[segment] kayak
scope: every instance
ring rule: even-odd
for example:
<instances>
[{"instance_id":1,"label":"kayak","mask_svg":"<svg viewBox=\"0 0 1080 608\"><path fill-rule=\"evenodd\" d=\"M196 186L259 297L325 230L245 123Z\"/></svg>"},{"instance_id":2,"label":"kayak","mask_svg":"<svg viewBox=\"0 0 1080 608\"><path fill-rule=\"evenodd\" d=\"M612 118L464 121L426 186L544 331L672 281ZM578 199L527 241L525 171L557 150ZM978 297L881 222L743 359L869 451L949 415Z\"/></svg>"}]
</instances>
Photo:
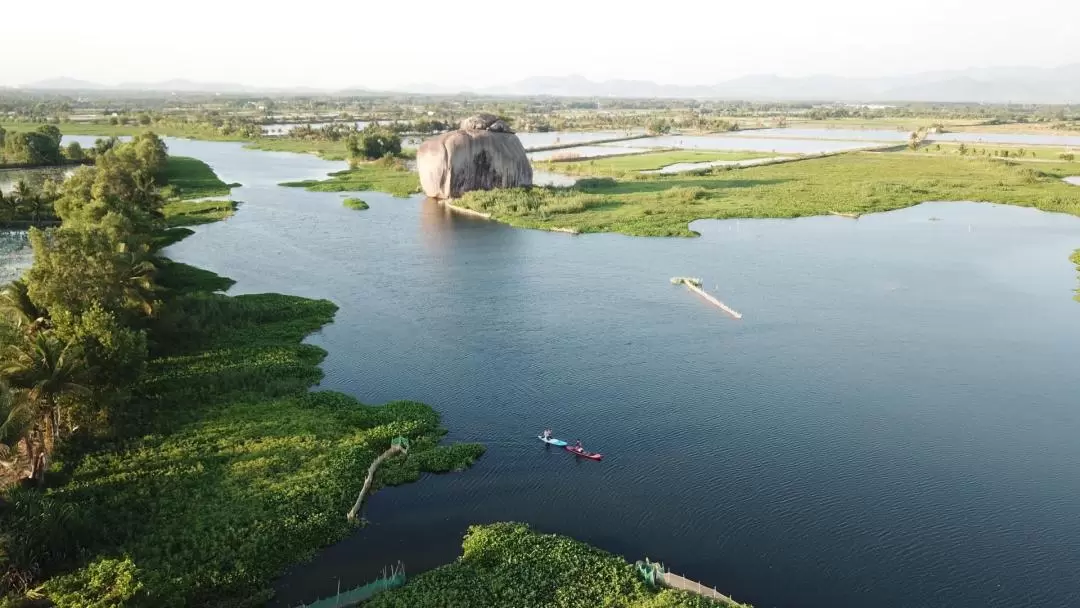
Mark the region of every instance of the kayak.
<instances>
[{"instance_id":1,"label":"kayak","mask_svg":"<svg viewBox=\"0 0 1080 608\"><path fill-rule=\"evenodd\" d=\"M538 435L537 438L544 442L548 444L557 446L564 447L568 445L565 441L553 438L545 438L542 436Z\"/></svg>"},{"instance_id":2,"label":"kayak","mask_svg":"<svg viewBox=\"0 0 1080 608\"><path fill-rule=\"evenodd\" d=\"M598 461L603 458L603 454L590 452L581 448L567 445L565 449L569 452L578 456Z\"/></svg>"}]
</instances>

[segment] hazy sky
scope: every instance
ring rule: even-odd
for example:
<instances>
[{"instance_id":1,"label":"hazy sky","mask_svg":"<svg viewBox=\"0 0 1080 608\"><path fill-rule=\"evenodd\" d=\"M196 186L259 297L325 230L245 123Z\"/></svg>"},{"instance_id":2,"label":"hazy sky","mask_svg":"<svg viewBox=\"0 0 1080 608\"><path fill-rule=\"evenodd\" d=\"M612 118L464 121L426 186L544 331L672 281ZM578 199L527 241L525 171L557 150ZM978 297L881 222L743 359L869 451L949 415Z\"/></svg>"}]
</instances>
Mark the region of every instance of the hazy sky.
<instances>
[{"instance_id":1,"label":"hazy sky","mask_svg":"<svg viewBox=\"0 0 1080 608\"><path fill-rule=\"evenodd\" d=\"M451 84L478 87L509 82L528 76L580 74L593 79L626 78L685 84L704 84L748 74L869 76L954 68L1019 65L1053 66L1080 61L1080 0L1045 0L1023 3L1001 0L769 0L762 2L683 0L657 3L640 0L456 0L309 0L302 2L257 2L229 0L186 0L179 2L53 0L47 4L7 0L0 12L4 45L0 68L0 84L11 85L62 76L112 83L180 78L266 86L387 87L411 83Z\"/></svg>"}]
</instances>

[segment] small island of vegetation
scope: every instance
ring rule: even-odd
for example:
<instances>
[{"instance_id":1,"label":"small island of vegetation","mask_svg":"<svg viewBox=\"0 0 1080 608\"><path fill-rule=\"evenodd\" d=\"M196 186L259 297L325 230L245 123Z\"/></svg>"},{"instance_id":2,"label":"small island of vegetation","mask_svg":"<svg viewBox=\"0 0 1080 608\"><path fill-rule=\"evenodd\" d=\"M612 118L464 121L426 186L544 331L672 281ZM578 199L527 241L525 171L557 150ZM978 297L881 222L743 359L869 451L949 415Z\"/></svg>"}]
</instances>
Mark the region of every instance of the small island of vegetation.
<instances>
[{"instance_id":1,"label":"small island of vegetation","mask_svg":"<svg viewBox=\"0 0 1080 608\"><path fill-rule=\"evenodd\" d=\"M621 558L564 536L537 533L524 524L512 522L470 527L463 544L463 554L456 562L419 575L401 588L380 593L363 605L373 608L471 608L479 606L547 606L553 608L592 608L603 606L630 608L737 608L742 605L712 600L683 591L649 587L635 570L634 566Z\"/></svg>"},{"instance_id":2,"label":"small island of vegetation","mask_svg":"<svg viewBox=\"0 0 1080 608\"><path fill-rule=\"evenodd\" d=\"M369 209L369 205L361 199L355 198L347 198L343 200L343 206L351 209L358 210L364 210Z\"/></svg>"}]
</instances>

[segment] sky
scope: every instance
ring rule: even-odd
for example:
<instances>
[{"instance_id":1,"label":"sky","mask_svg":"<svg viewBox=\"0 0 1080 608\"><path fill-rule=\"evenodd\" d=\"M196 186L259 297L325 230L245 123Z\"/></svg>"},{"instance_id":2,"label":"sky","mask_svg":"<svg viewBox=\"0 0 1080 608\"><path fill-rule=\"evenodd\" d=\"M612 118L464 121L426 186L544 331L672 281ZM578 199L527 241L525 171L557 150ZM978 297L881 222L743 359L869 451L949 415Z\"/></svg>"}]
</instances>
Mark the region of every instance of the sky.
<instances>
[{"instance_id":1,"label":"sky","mask_svg":"<svg viewBox=\"0 0 1080 608\"><path fill-rule=\"evenodd\" d=\"M662 3L639 0L546 0L540 3L509 0L314 0L266 3L232 0L186 0L176 3L116 0L104 4L79 0L51 0L45 13L39 3L8 0L0 13L5 50L0 61L0 85L18 85L49 78L68 77L110 84L181 79L272 87L389 88L418 83L479 88L537 76L582 75L594 80L637 79L669 84L710 84L747 74L877 76L990 66L1053 66L1080 62L1080 0L1044 0L1026 4L1003 0L907 0L896 2L837 0L769 0L765 2L690 0Z\"/></svg>"}]
</instances>

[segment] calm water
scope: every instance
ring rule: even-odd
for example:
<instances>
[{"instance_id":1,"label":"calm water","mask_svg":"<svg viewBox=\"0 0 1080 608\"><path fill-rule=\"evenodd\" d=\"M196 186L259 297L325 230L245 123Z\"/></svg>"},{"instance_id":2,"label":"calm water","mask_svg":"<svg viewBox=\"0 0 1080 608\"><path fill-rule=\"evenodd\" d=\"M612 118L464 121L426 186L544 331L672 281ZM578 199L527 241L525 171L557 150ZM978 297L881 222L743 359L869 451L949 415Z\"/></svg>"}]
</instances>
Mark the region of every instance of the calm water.
<instances>
[{"instance_id":1,"label":"calm water","mask_svg":"<svg viewBox=\"0 0 1080 608\"><path fill-rule=\"evenodd\" d=\"M516 134L526 149L563 144L584 144L630 136L640 133L640 130L622 131L613 131L569 132L545 132L541 133L521 132Z\"/></svg>"},{"instance_id":2,"label":"calm water","mask_svg":"<svg viewBox=\"0 0 1080 608\"><path fill-rule=\"evenodd\" d=\"M652 170L640 171L644 174L671 174L723 166L740 166L744 167L770 163L781 160L786 160L794 157L771 157L769 158L764 158L737 160L723 160L700 162L687 162L671 164L656 170Z\"/></svg>"},{"instance_id":3,"label":"calm water","mask_svg":"<svg viewBox=\"0 0 1080 608\"><path fill-rule=\"evenodd\" d=\"M233 196L245 202L235 218L206 227L169 251L175 257L237 278L236 293L275 290L331 299L341 306L335 322L312 339L329 350L323 387L346 391L371 404L408 397L438 406L454 439L485 441L490 451L472 470L378 493L367 511L373 524L281 581L279 601L288 604L332 592L339 576L346 585L372 578L381 566L401 558L414 573L458 554L461 534L469 523L514 519L580 538L635 559L648 555L758 606L1065 606L1080 603L1080 477L1080 416L1074 404L1080 385L1073 363L1080 354L1080 305L1070 298L1077 279L1067 254L1080 244L1080 219L1018 208L969 204L933 204L853 221L841 218L694 223L700 239L644 239L611 235L573 236L520 230L450 215L438 205L367 192L371 209L360 214L340 207L341 195L276 188L277 181L315 176L340 167L311 157L241 150L238 144L170 141L173 151L205 159L227 180L245 183ZM577 462L531 438L544 426L608 455L603 463ZM707 287L746 316L737 323L667 280L681 274L702 276Z\"/></svg>"},{"instance_id":4,"label":"calm water","mask_svg":"<svg viewBox=\"0 0 1080 608\"><path fill-rule=\"evenodd\" d=\"M33 188L40 188L46 180L62 180L74 173L75 167L48 167L46 168L24 169L0 169L0 192L9 193L19 181L24 181Z\"/></svg>"},{"instance_id":5,"label":"calm water","mask_svg":"<svg viewBox=\"0 0 1080 608\"><path fill-rule=\"evenodd\" d=\"M24 231L0 230L0 284L5 284L19 277L32 263L32 253L28 239L28 233Z\"/></svg>"},{"instance_id":6,"label":"calm water","mask_svg":"<svg viewBox=\"0 0 1080 608\"><path fill-rule=\"evenodd\" d=\"M331 299L341 307L334 322L310 340L328 349L323 388L346 391L369 403L416 398L438 407L452 439L485 441L490 450L471 470L379 492L366 509L371 525L280 580L278 604L292 605L374 577L382 567L401 559L412 573L452 560L467 524L513 519L585 540L633 559L650 556L756 606L853 608L888 606L971 608L1080 605L1080 414L1079 409L1080 304L1071 299L1077 276L1067 255L1080 244L1080 219L1005 206L937 203L861 218L695 222L699 239L655 239L526 231L449 214L437 204L367 192L368 212L343 209L340 194L278 188L279 181L312 178L344 166L308 156L243 150L239 144L169 140L172 151L208 161L225 181L243 183L233 197L245 203L230 221L196 228L198 234L169 249L172 257L236 278L234 293L278 291ZM544 426L607 455L602 463L580 462L533 439ZM667 280L673 275L701 276L707 288L746 316L737 322Z\"/></svg>"},{"instance_id":7,"label":"calm water","mask_svg":"<svg viewBox=\"0 0 1080 608\"><path fill-rule=\"evenodd\" d=\"M745 134L751 137L831 139L836 140L860 141L907 142L910 131L879 129L875 130L869 129L783 128L774 128L770 129L756 129Z\"/></svg>"},{"instance_id":8,"label":"calm water","mask_svg":"<svg viewBox=\"0 0 1080 608\"><path fill-rule=\"evenodd\" d=\"M721 135L698 136L690 135L671 135L638 139L621 142L617 145L630 147L700 149L709 150L741 150L786 153L815 154L858 149L876 146L875 142L827 140L762 138Z\"/></svg>"}]
</instances>

